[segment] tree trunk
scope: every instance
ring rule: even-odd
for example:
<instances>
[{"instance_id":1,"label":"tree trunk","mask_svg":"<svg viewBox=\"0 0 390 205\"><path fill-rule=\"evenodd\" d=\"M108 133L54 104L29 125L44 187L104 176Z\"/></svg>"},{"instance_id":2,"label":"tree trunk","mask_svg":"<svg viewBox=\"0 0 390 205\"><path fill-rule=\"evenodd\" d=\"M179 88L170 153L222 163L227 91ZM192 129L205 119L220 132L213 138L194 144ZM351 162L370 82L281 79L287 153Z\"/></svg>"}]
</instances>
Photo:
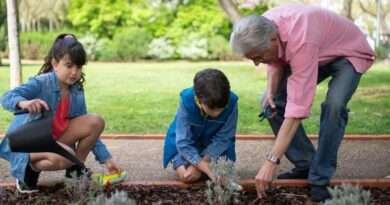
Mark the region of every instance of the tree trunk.
<instances>
[{"instance_id":1,"label":"tree trunk","mask_svg":"<svg viewBox=\"0 0 390 205\"><path fill-rule=\"evenodd\" d=\"M234 23L238 21L242 16L237 7L232 1L233 0L219 0L220 7L224 10L225 13L228 17L232 23Z\"/></svg>"},{"instance_id":2,"label":"tree trunk","mask_svg":"<svg viewBox=\"0 0 390 205\"><path fill-rule=\"evenodd\" d=\"M7 13L8 35L9 49L10 71L10 85L11 89L21 84L22 79L21 66L20 56L19 39L18 29L17 18L17 13L16 0L7 0Z\"/></svg>"},{"instance_id":3,"label":"tree trunk","mask_svg":"<svg viewBox=\"0 0 390 205\"><path fill-rule=\"evenodd\" d=\"M343 3L343 7L341 13L344 16L348 18L353 21L354 20L352 16L352 6L353 0L344 0Z\"/></svg>"}]
</instances>

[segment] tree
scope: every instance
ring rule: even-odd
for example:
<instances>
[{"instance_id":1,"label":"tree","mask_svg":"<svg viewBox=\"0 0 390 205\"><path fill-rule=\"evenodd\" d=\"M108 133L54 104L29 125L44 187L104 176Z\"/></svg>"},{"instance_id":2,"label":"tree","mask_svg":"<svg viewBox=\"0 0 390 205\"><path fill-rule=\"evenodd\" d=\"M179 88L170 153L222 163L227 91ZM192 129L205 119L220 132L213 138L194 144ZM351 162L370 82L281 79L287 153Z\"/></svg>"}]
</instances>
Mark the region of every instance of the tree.
<instances>
[{"instance_id":1,"label":"tree","mask_svg":"<svg viewBox=\"0 0 390 205\"><path fill-rule=\"evenodd\" d=\"M260 15L266 11L270 7L276 3L270 0L219 0L219 4L220 6L224 12L228 17L232 23L234 23L238 21L242 16L254 14Z\"/></svg>"},{"instance_id":2,"label":"tree","mask_svg":"<svg viewBox=\"0 0 390 205\"><path fill-rule=\"evenodd\" d=\"M56 28L58 28L65 19L67 8L68 8L69 0L25 0L19 1L18 10L23 12L19 12L19 19L22 32L23 31L39 31L43 29L43 28L47 28L51 31Z\"/></svg>"},{"instance_id":3,"label":"tree","mask_svg":"<svg viewBox=\"0 0 390 205\"><path fill-rule=\"evenodd\" d=\"M18 19L17 13L17 9L16 0L7 0L7 14L8 36L9 48L10 70L10 87L13 88L21 84L22 79L21 66L20 58L19 37L18 30L17 17Z\"/></svg>"},{"instance_id":4,"label":"tree","mask_svg":"<svg viewBox=\"0 0 390 205\"><path fill-rule=\"evenodd\" d=\"M348 18L353 21L352 12L352 8L353 0L343 0L343 4L341 12L341 16L342 15Z\"/></svg>"},{"instance_id":5,"label":"tree","mask_svg":"<svg viewBox=\"0 0 390 205\"><path fill-rule=\"evenodd\" d=\"M236 4L231 0L219 0L219 2L220 6L231 21L232 22L234 23L238 21L242 16Z\"/></svg>"},{"instance_id":6,"label":"tree","mask_svg":"<svg viewBox=\"0 0 390 205\"><path fill-rule=\"evenodd\" d=\"M0 53L1 53L5 50L7 41L6 40L6 28L7 12L5 1L0 1ZM1 57L0 55L0 65L2 64Z\"/></svg>"},{"instance_id":7,"label":"tree","mask_svg":"<svg viewBox=\"0 0 390 205\"><path fill-rule=\"evenodd\" d=\"M359 0L359 5L361 9L364 13L366 13L375 18L376 18L377 14L377 6L379 6L380 10L379 15L379 19L381 19L380 24L380 28L381 26L382 33L389 34L390 32L389 26L387 24L388 21L386 21L387 17L390 13L390 1L383 0L381 1L377 1L381 4L377 5L376 6L376 1L366 0Z\"/></svg>"},{"instance_id":8,"label":"tree","mask_svg":"<svg viewBox=\"0 0 390 205\"><path fill-rule=\"evenodd\" d=\"M120 28L126 25L126 21L128 20L131 13L130 2L129 0L109 0L111 1L103 0L71 0L69 10L69 15L68 17L73 26L79 29L83 32L90 32L97 35L97 37L105 37L112 38L117 28Z\"/></svg>"}]
</instances>

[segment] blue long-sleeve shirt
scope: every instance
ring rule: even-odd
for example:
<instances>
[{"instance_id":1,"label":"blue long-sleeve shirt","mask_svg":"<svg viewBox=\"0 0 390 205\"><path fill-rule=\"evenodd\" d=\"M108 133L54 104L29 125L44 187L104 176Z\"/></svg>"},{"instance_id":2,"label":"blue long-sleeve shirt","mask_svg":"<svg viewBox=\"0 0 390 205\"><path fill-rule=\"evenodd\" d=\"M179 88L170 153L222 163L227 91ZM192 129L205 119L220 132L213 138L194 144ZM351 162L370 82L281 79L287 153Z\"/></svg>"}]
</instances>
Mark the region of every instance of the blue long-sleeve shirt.
<instances>
[{"instance_id":1,"label":"blue long-sleeve shirt","mask_svg":"<svg viewBox=\"0 0 390 205\"><path fill-rule=\"evenodd\" d=\"M165 140L163 163L165 168L171 159L178 153L186 160L196 166L200 161L202 157L206 155L214 159L224 155L229 159L234 161L236 157L235 154L235 136L237 124L238 113L237 102L238 98L235 94L231 92L229 102L223 112L216 118L208 118L202 115L200 108L196 105L194 92L192 88L189 88L182 91L180 97L180 103L174 120L171 124Z\"/></svg>"}]
</instances>

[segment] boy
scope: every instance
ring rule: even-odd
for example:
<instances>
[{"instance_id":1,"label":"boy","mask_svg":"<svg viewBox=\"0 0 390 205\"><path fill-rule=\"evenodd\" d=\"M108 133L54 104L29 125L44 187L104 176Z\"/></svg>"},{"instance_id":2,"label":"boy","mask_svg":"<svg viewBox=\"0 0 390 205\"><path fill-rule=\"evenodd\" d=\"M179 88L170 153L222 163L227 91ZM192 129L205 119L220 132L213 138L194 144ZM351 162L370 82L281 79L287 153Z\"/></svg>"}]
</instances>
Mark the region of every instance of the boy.
<instances>
[{"instance_id":1,"label":"boy","mask_svg":"<svg viewBox=\"0 0 390 205\"><path fill-rule=\"evenodd\" d=\"M216 69L205 69L196 74L194 80L194 86L183 90L180 94L180 102L178 110L175 117L168 130L165 140L163 161L164 169L171 162L180 180L186 183L191 183L197 181L204 174L212 180L214 177L209 168L209 162L223 156L230 160L235 161L236 157L235 150L235 135L237 123L238 109L237 104L238 98L234 93L230 91L230 85L226 76L220 71Z\"/></svg>"}]
</instances>

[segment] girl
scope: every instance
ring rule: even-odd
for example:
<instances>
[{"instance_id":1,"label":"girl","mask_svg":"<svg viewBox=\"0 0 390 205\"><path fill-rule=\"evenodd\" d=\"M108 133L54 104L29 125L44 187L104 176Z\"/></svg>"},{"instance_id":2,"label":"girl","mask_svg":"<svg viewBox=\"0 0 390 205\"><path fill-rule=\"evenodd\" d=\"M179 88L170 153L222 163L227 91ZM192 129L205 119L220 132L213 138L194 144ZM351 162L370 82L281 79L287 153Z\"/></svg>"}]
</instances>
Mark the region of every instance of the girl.
<instances>
[{"instance_id":1,"label":"girl","mask_svg":"<svg viewBox=\"0 0 390 205\"><path fill-rule=\"evenodd\" d=\"M9 133L24 124L37 119L40 115L42 111L50 111L55 113L52 128L52 134L59 144L72 151L79 160L84 163L91 149L99 163L104 163L107 169L110 174L120 172L120 169L112 159L109 151L99 138L104 128L104 121L99 115L87 113L83 90L84 74L81 67L86 64L86 53L83 47L73 34L61 34L55 40L38 75L30 79L27 83L5 93L1 99L1 103L4 108L12 112L17 112L23 110L28 111L29 114L16 115L8 129ZM83 170L74 165L67 159L55 153L17 153L10 150L8 138L6 138L1 142L0 149L0 156L10 162L12 175L16 178L16 185L18 190L22 193L28 193L37 192L37 182L39 177L40 171L50 171L66 169L66 177L70 177L75 173L77 177L84 173L89 173L89 169Z\"/></svg>"}]
</instances>

